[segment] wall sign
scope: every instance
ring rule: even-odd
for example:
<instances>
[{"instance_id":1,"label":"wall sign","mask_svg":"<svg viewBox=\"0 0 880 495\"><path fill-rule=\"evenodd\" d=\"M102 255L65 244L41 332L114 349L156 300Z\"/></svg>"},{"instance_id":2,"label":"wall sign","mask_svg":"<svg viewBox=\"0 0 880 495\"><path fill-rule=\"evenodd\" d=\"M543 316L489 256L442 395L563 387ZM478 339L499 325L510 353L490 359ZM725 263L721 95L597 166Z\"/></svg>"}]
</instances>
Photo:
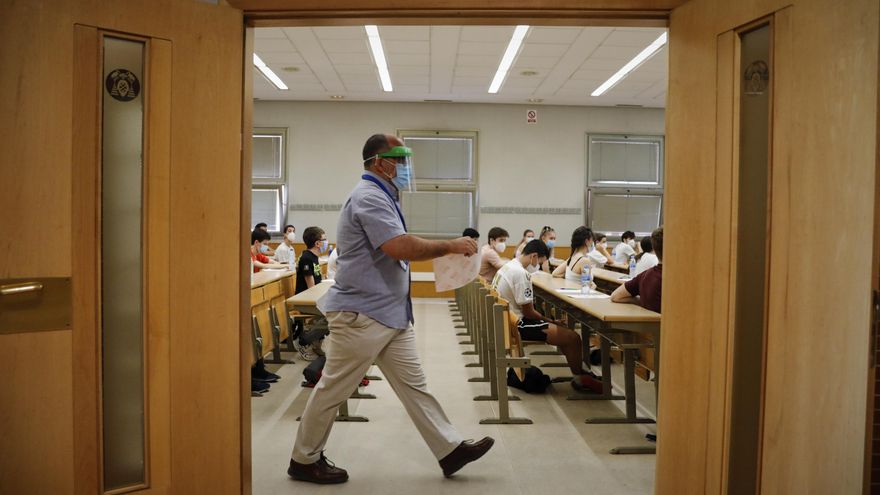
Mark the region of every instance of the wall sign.
<instances>
[{"instance_id":1,"label":"wall sign","mask_svg":"<svg viewBox=\"0 0 880 495\"><path fill-rule=\"evenodd\" d=\"M140 92L140 84L135 74L128 70L124 69L115 69L108 74L105 83L106 88L109 94L115 99L123 102L132 100L138 96Z\"/></svg>"},{"instance_id":2,"label":"wall sign","mask_svg":"<svg viewBox=\"0 0 880 495\"><path fill-rule=\"evenodd\" d=\"M529 124L533 124L537 123L537 112L536 110L530 109L531 110L527 110L527 123Z\"/></svg>"}]
</instances>

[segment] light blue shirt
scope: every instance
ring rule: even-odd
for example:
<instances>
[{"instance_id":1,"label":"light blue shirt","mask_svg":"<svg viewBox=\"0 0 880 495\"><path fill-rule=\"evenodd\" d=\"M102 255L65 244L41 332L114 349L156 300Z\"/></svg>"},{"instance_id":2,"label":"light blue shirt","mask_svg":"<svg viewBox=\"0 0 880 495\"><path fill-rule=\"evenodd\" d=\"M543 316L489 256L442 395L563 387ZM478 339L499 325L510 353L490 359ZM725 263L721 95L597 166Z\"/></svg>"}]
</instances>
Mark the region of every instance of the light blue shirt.
<instances>
[{"instance_id":1,"label":"light blue shirt","mask_svg":"<svg viewBox=\"0 0 880 495\"><path fill-rule=\"evenodd\" d=\"M375 183L362 179L354 188L342 209L338 223L337 238L339 253L335 283L317 303L321 312L348 311L362 313L390 328L405 329L414 322L410 290L409 263L392 258L379 249L386 241L407 233L399 211L399 203L393 199ZM388 181L373 172L364 172L380 181L391 193L396 195L396 188Z\"/></svg>"}]
</instances>

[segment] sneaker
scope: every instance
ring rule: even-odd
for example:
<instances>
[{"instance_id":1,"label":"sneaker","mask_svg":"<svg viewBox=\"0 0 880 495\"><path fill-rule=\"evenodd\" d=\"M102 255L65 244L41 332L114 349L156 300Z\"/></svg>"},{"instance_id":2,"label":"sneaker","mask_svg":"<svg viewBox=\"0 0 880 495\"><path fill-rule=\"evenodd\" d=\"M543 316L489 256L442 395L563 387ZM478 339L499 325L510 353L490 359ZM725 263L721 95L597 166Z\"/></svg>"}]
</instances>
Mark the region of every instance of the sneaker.
<instances>
[{"instance_id":1,"label":"sneaker","mask_svg":"<svg viewBox=\"0 0 880 495\"><path fill-rule=\"evenodd\" d=\"M252 385L251 389L253 393L254 392L263 393L269 391L270 385L267 383L252 379Z\"/></svg>"},{"instance_id":2,"label":"sneaker","mask_svg":"<svg viewBox=\"0 0 880 495\"><path fill-rule=\"evenodd\" d=\"M360 385L361 387L365 387L369 385L370 384L370 380L366 376L361 380Z\"/></svg>"},{"instance_id":3,"label":"sneaker","mask_svg":"<svg viewBox=\"0 0 880 495\"><path fill-rule=\"evenodd\" d=\"M260 370L254 369L252 372L252 379L261 382L270 383L274 383L280 380L280 376L276 374L264 369Z\"/></svg>"},{"instance_id":4,"label":"sneaker","mask_svg":"<svg viewBox=\"0 0 880 495\"><path fill-rule=\"evenodd\" d=\"M591 373L585 373L585 374L574 376L571 382L571 385L576 391L599 394L603 393L603 384L600 378Z\"/></svg>"},{"instance_id":5,"label":"sneaker","mask_svg":"<svg viewBox=\"0 0 880 495\"><path fill-rule=\"evenodd\" d=\"M307 361L314 361L318 357L316 353L312 351L312 345L305 346L299 346L299 353L302 358Z\"/></svg>"}]
</instances>

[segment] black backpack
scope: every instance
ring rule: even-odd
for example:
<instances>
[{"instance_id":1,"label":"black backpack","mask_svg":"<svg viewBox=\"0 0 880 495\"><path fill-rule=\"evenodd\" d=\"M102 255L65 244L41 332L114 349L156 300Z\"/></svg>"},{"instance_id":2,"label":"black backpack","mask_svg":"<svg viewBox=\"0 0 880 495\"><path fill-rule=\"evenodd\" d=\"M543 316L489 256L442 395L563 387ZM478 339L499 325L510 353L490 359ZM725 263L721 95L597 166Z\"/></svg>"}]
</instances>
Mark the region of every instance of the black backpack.
<instances>
[{"instance_id":1,"label":"black backpack","mask_svg":"<svg viewBox=\"0 0 880 495\"><path fill-rule=\"evenodd\" d=\"M534 366L530 366L524 370L524 379L521 381L515 372L512 368L508 368L507 379L507 385L524 391L528 393L535 394L545 393L546 388L551 384L551 378L545 374L538 368Z\"/></svg>"},{"instance_id":2,"label":"black backpack","mask_svg":"<svg viewBox=\"0 0 880 495\"><path fill-rule=\"evenodd\" d=\"M313 361L303 369L303 373L305 380L304 385L309 386L314 386L319 381L322 374L323 367L325 366L326 360L326 356L318 356L318 358Z\"/></svg>"}]
</instances>

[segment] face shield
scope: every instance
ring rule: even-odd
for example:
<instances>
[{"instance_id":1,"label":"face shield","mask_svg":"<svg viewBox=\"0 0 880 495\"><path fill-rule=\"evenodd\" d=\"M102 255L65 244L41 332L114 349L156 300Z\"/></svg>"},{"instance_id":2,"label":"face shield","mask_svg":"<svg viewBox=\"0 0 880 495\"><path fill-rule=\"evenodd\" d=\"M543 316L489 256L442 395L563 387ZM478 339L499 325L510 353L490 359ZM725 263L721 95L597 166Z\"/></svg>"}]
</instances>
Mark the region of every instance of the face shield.
<instances>
[{"instance_id":1,"label":"face shield","mask_svg":"<svg viewBox=\"0 0 880 495\"><path fill-rule=\"evenodd\" d=\"M416 188L412 158L413 154L411 148L404 146L396 146L385 152L378 154L378 158L388 161L394 161L396 164L396 176L390 180L400 192L415 192Z\"/></svg>"}]
</instances>

